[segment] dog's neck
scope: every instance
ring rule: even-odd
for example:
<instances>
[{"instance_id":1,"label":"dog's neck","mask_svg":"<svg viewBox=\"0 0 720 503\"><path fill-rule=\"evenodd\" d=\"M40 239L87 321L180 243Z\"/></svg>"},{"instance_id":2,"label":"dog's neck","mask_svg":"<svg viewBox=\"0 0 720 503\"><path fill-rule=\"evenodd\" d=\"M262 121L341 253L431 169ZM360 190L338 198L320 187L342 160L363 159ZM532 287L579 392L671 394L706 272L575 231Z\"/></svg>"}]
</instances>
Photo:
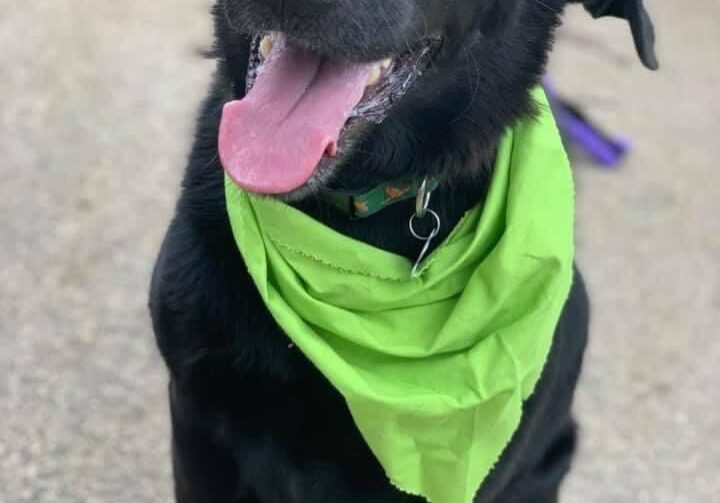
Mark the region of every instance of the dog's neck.
<instances>
[{"instance_id":1,"label":"dog's neck","mask_svg":"<svg viewBox=\"0 0 720 503\"><path fill-rule=\"evenodd\" d=\"M340 233L393 253L404 256L412 260L417 258L424 243L410 234L409 221L415 210L416 198L411 198L389 205L378 212L366 218L352 218L325 198L318 196L311 196L293 205ZM441 183L432 192L429 207L439 215L441 223L440 231L431 245L431 249L445 239L468 210L482 202L488 189L491 170L489 166L485 169L472 171L476 173L480 172L484 174L461 179L451 178ZM431 219L427 218L418 222L418 232L422 235L429 235Z\"/></svg>"},{"instance_id":2,"label":"dog's neck","mask_svg":"<svg viewBox=\"0 0 720 503\"><path fill-rule=\"evenodd\" d=\"M223 170L217 155L217 137L222 105L230 99L230 89L223 80L219 79L205 105L205 111L200 118L200 133L194 148L192 169L187 170L183 184L184 191L177 210L188 216L209 239L216 235L212 231L219 222L230 230L226 217ZM424 243L412 236L409 230L409 221L415 210L414 198L393 204L367 218L353 219L317 195L311 195L293 205L341 234L416 261ZM441 222L440 232L433 241L433 246L440 244L448 235L467 211L484 200L490 181L494 159L485 162L479 161L481 166L458 167L457 174L444 179L432 193L429 207L439 215ZM417 232L427 236L431 221L419 221ZM222 232L223 239L233 239L230 233Z\"/></svg>"}]
</instances>

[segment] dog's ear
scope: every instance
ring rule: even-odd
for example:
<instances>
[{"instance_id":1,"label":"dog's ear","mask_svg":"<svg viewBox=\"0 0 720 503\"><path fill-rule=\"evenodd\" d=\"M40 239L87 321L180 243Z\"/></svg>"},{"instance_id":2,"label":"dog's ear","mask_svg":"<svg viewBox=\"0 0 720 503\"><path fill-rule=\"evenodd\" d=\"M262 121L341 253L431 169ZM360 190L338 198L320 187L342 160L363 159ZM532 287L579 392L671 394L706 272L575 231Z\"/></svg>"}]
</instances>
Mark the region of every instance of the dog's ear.
<instances>
[{"instance_id":1,"label":"dog's ear","mask_svg":"<svg viewBox=\"0 0 720 503\"><path fill-rule=\"evenodd\" d=\"M653 70L657 70L659 66L655 50L655 33L653 24L649 14L645 8L642 0L582 0L585 7L595 18L607 16L612 16L625 19L629 22L639 56L645 66Z\"/></svg>"}]
</instances>

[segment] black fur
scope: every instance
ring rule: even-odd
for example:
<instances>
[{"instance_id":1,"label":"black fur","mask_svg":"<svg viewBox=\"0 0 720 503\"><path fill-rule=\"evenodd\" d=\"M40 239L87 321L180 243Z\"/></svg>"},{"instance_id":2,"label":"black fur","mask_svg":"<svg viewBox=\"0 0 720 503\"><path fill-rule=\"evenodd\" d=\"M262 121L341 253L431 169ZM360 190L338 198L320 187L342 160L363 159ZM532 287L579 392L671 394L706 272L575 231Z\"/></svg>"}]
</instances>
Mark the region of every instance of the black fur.
<instances>
[{"instance_id":1,"label":"black fur","mask_svg":"<svg viewBox=\"0 0 720 503\"><path fill-rule=\"evenodd\" d=\"M151 291L151 311L158 344L170 370L170 391L173 431L173 455L177 501L181 503L394 503L422 501L393 489L357 431L342 399L278 328L257 293L234 242L225 211L222 170L217 156L217 134L222 104L243 95L251 32L279 28L314 51L361 60L371 60L417 46L424 37L441 37L443 46L431 69L380 125L367 130L343 159L333 185L356 189L409 174L419 180L428 173L442 177L443 183L433 196L432 206L442 217L445 237L466 210L482 201L490 177L496 144L506 128L533 113L528 91L539 81L563 3L558 0L224 0L215 7L218 70L199 119L195 141L177 209L156 264ZM569 465L575 442L575 429L569 410L585 344L588 308L584 288L578 275L558 329L549 361L535 395L526 405L522 426L478 495L476 502L555 502L558 486ZM296 205L345 234L414 259L421 244L406 231L412 203L399 203L366 220L348 220L311 194Z\"/></svg>"}]
</instances>

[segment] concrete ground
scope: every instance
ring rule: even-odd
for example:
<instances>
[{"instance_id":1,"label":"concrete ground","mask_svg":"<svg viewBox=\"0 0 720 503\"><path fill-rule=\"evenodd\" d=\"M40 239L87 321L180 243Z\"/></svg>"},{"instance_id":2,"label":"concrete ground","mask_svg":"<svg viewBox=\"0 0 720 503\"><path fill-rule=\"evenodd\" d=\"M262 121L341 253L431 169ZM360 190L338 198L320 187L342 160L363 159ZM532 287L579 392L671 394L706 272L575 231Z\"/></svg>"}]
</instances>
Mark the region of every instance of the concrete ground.
<instances>
[{"instance_id":1,"label":"concrete ground","mask_svg":"<svg viewBox=\"0 0 720 503\"><path fill-rule=\"evenodd\" d=\"M193 116L211 73L213 64L197 56L209 40L208 0L172 2L99 2L95 0L0 0L0 325L0 503L169 502L171 492L164 368L156 352L145 306L147 286L153 259L171 212L192 131ZM720 122L720 4L715 0L696 0L690 10L684 1L648 1L657 21L663 70L657 75L644 71L634 59L629 33L619 21L593 21L574 8L554 58L553 75L567 95L578 99L607 128L630 135L637 149L621 170L602 170L577 161L579 262L586 273L593 299L592 342L577 406L584 432L581 456L564 492L564 503L712 503L720 501L720 385L720 167L716 164Z\"/></svg>"}]
</instances>

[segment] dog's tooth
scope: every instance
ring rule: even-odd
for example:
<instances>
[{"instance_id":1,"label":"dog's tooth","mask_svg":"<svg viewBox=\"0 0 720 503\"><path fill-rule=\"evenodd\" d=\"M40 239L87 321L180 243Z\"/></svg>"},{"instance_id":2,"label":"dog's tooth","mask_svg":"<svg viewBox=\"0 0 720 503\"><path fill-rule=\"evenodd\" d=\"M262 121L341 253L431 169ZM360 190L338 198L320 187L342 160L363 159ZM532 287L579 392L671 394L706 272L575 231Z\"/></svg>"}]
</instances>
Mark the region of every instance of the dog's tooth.
<instances>
[{"instance_id":1,"label":"dog's tooth","mask_svg":"<svg viewBox=\"0 0 720 503\"><path fill-rule=\"evenodd\" d=\"M387 70L392 64L392 59L390 58L386 58L380 62L380 66L383 70Z\"/></svg>"},{"instance_id":2,"label":"dog's tooth","mask_svg":"<svg viewBox=\"0 0 720 503\"><path fill-rule=\"evenodd\" d=\"M273 38L269 35L265 35L262 39L259 45L259 52L263 59L267 58L272 50L273 46Z\"/></svg>"},{"instance_id":3,"label":"dog's tooth","mask_svg":"<svg viewBox=\"0 0 720 503\"><path fill-rule=\"evenodd\" d=\"M382 70L379 64L374 64L371 68L368 77L367 86L371 86L375 85L379 82L382 75Z\"/></svg>"}]
</instances>

